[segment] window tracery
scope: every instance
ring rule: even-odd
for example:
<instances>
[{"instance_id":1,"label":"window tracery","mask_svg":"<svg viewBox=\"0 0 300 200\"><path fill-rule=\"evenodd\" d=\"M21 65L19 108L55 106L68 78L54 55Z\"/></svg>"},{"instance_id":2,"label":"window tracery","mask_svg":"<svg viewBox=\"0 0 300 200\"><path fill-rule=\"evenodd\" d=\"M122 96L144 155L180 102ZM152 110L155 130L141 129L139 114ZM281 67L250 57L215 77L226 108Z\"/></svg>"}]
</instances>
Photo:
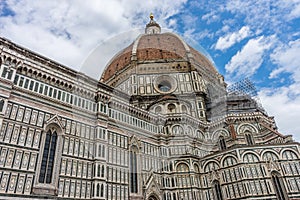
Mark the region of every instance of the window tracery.
<instances>
[{"instance_id":1,"label":"window tracery","mask_svg":"<svg viewBox=\"0 0 300 200\"><path fill-rule=\"evenodd\" d=\"M133 146L132 148L131 146L130 157L130 189L131 193L138 193L138 186L137 169L137 147Z\"/></svg>"},{"instance_id":2,"label":"window tracery","mask_svg":"<svg viewBox=\"0 0 300 200\"><path fill-rule=\"evenodd\" d=\"M271 177L272 181L275 191L277 198L281 200L284 200L289 199L287 197L285 188L282 178L278 172L273 171L271 174Z\"/></svg>"},{"instance_id":3,"label":"window tracery","mask_svg":"<svg viewBox=\"0 0 300 200\"><path fill-rule=\"evenodd\" d=\"M224 136L220 136L219 139L219 146L220 150L224 150L227 149L226 142Z\"/></svg>"},{"instance_id":4,"label":"window tracery","mask_svg":"<svg viewBox=\"0 0 300 200\"><path fill-rule=\"evenodd\" d=\"M40 172L39 177L39 183L51 183L52 181L53 169L55 154L57 143L57 135L56 131L52 132L49 130L46 135L46 138L44 146L43 154Z\"/></svg>"},{"instance_id":5,"label":"window tracery","mask_svg":"<svg viewBox=\"0 0 300 200\"><path fill-rule=\"evenodd\" d=\"M223 200L222 190L221 189L220 182L216 180L213 182L213 186L215 195L215 199L218 200Z\"/></svg>"}]
</instances>

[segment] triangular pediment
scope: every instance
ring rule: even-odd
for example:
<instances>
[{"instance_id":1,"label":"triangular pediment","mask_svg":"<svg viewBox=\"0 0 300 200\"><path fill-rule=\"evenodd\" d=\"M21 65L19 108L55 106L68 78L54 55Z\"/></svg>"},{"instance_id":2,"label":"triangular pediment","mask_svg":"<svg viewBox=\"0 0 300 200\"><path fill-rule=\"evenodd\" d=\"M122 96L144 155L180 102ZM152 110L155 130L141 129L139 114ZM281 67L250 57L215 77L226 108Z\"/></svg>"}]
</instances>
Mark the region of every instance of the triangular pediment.
<instances>
[{"instance_id":1,"label":"triangular pediment","mask_svg":"<svg viewBox=\"0 0 300 200\"><path fill-rule=\"evenodd\" d=\"M159 197L161 196L161 186L157 180L153 172L152 171L149 177L144 186L146 193L146 197L147 197L146 199L152 195Z\"/></svg>"},{"instance_id":2,"label":"triangular pediment","mask_svg":"<svg viewBox=\"0 0 300 200\"><path fill-rule=\"evenodd\" d=\"M55 125L57 126L62 130L64 130L64 126L61 120L57 114L55 115L49 119L45 122L45 128L46 128L51 125Z\"/></svg>"},{"instance_id":3,"label":"triangular pediment","mask_svg":"<svg viewBox=\"0 0 300 200\"><path fill-rule=\"evenodd\" d=\"M130 138L129 143L130 146L138 146L136 147L141 148L141 143L139 139L134 135L133 134Z\"/></svg>"}]
</instances>

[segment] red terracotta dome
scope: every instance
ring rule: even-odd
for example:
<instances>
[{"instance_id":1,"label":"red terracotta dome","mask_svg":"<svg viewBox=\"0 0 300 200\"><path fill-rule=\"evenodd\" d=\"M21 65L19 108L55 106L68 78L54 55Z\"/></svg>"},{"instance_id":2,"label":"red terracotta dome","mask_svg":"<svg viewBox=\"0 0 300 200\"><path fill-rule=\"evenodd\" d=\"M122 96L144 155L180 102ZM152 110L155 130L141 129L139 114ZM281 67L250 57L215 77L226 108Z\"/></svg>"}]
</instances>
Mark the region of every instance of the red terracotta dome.
<instances>
[{"instance_id":1,"label":"red terracotta dome","mask_svg":"<svg viewBox=\"0 0 300 200\"><path fill-rule=\"evenodd\" d=\"M211 62L202 54L185 43L177 34L171 33L160 33L160 28L158 24L154 21L150 21L146 28L146 33L141 35L130 45L126 48L121 51L109 62L104 71L101 78L101 82L105 82L109 80L116 74L121 71L128 68L128 67L132 67L131 63L134 62L137 64L142 63L154 61L162 62L181 61L187 61L191 63L195 63L197 65L194 67L200 66L206 69L203 69L216 75L217 71ZM152 33L150 27L155 27L156 29Z\"/></svg>"}]
</instances>

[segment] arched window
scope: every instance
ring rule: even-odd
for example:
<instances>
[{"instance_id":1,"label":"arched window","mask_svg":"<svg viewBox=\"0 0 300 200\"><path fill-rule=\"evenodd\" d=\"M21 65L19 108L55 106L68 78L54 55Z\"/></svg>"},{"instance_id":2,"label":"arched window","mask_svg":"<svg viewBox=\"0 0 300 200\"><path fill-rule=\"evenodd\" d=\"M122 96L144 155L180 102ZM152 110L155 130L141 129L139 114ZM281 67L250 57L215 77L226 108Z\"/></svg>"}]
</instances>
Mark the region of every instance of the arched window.
<instances>
[{"instance_id":1,"label":"arched window","mask_svg":"<svg viewBox=\"0 0 300 200\"><path fill-rule=\"evenodd\" d=\"M220 150L224 150L228 147L226 147L226 143L224 138L225 137L221 136L219 138L219 146Z\"/></svg>"},{"instance_id":2,"label":"arched window","mask_svg":"<svg viewBox=\"0 0 300 200\"><path fill-rule=\"evenodd\" d=\"M131 193L138 193L138 186L137 169L137 149L133 147L130 152L130 189Z\"/></svg>"},{"instance_id":3,"label":"arched window","mask_svg":"<svg viewBox=\"0 0 300 200\"><path fill-rule=\"evenodd\" d=\"M181 108L182 109L182 113L187 113L187 107L184 105L182 105Z\"/></svg>"},{"instance_id":4,"label":"arched window","mask_svg":"<svg viewBox=\"0 0 300 200\"><path fill-rule=\"evenodd\" d=\"M271 175L272 175L271 179L272 177L272 182L275 189L276 194L277 198L277 199L284 200L288 199L286 194L286 190L285 189L284 184L281 177L280 178L280 174L277 172L272 172Z\"/></svg>"},{"instance_id":5,"label":"arched window","mask_svg":"<svg viewBox=\"0 0 300 200\"><path fill-rule=\"evenodd\" d=\"M105 170L104 166L102 166L101 173L101 177L104 177Z\"/></svg>"},{"instance_id":6,"label":"arched window","mask_svg":"<svg viewBox=\"0 0 300 200\"><path fill-rule=\"evenodd\" d=\"M173 193L173 200L177 200L176 195L176 193Z\"/></svg>"},{"instance_id":7,"label":"arched window","mask_svg":"<svg viewBox=\"0 0 300 200\"><path fill-rule=\"evenodd\" d=\"M99 197L100 193L100 184L98 182L96 192L96 196Z\"/></svg>"},{"instance_id":8,"label":"arched window","mask_svg":"<svg viewBox=\"0 0 300 200\"><path fill-rule=\"evenodd\" d=\"M105 157L105 146L103 146L102 149L102 157Z\"/></svg>"},{"instance_id":9,"label":"arched window","mask_svg":"<svg viewBox=\"0 0 300 200\"><path fill-rule=\"evenodd\" d=\"M167 200L171 200L171 195L168 191L167 196Z\"/></svg>"},{"instance_id":10,"label":"arched window","mask_svg":"<svg viewBox=\"0 0 300 200\"><path fill-rule=\"evenodd\" d=\"M248 145L253 145L254 143L253 137L252 136L250 132L246 132L245 134L245 138Z\"/></svg>"},{"instance_id":11,"label":"arched window","mask_svg":"<svg viewBox=\"0 0 300 200\"><path fill-rule=\"evenodd\" d=\"M0 101L0 112L2 112L4 105L4 100L2 98Z\"/></svg>"},{"instance_id":12,"label":"arched window","mask_svg":"<svg viewBox=\"0 0 300 200\"><path fill-rule=\"evenodd\" d=\"M44 146L43 155L42 159L40 172L39 177L39 183L50 183L52 182L52 178L54 162L56 148L57 138L57 134L55 130L52 134L50 130L49 130L46 135L45 145Z\"/></svg>"},{"instance_id":13,"label":"arched window","mask_svg":"<svg viewBox=\"0 0 300 200\"><path fill-rule=\"evenodd\" d=\"M223 197L221 187L219 181L217 181L217 180L213 182L213 186L215 195L215 199L218 200L223 200Z\"/></svg>"},{"instance_id":14,"label":"arched window","mask_svg":"<svg viewBox=\"0 0 300 200\"><path fill-rule=\"evenodd\" d=\"M198 173L200 172L199 168L197 164L194 164L194 170L197 174Z\"/></svg>"},{"instance_id":15,"label":"arched window","mask_svg":"<svg viewBox=\"0 0 300 200\"><path fill-rule=\"evenodd\" d=\"M173 171L173 166L171 161L169 164L169 170L172 171Z\"/></svg>"},{"instance_id":16,"label":"arched window","mask_svg":"<svg viewBox=\"0 0 300 200\"><path fill-rule=\"evenodd\" d=\"M104 191L104 186L105 185L101 184L100 192L100 196L103 197Z\"/></svg>"},{"instance_id":17,"label":"arched window","mask_svg":"<svg viewBox=\"0 0 300 200\"><path fill-rule=\"evenodd\" d=\"M101 145L99 145L98 148L98 157L101 157Z\"/></svg>"},{"instance_id":18,"label":"arched window","mask_svg":"<svg viewBox=\"0 0 300 200\"><path fill-rule=\"evenodd\" d=\"M102 166L98 165L97 173L97 177L100 177L101 167Z\"/></svg>"},{"instance_id":19,"label":"arched window","mask_svg":"<svg viewBox=\"0 0 300 200\"><path fill-rule=\"evenodd\" d=\"M167 107L169 112L171 113L175 113L176 106L173 104L169 104Z\"/></svg>"}]
</instances>

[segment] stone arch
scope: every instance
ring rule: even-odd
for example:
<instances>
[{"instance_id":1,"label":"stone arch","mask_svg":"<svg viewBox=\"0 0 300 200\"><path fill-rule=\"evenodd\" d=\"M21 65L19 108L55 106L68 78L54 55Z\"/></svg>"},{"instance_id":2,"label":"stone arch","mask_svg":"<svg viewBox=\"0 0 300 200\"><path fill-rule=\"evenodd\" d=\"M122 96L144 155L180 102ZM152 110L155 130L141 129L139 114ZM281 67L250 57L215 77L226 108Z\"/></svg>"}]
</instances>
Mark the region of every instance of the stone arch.
<instances>
[{"instance_id":1,"label":"stone arch","mask_svg":"<svg viewBox=\"0 0 300 200\"><path fill-rule=\"evenodd\" d=\"M237 164L238 163L238 159L235 155L231 154L229 155L227 155L222 158L220 162L222 167L227 167L228 166L227 163L225 163L227 159L231 158L235 160L233 161L236 163L231 162L234 164Z\"/></svg>"},{"instance_id":2,"label":"stone arch","mask_svg":"<svg viewBox=\"0 0 300 200\"><path fill-rule=\"evenodd\" d=\"M39 153L38 161L35 174L35 184L33 190L33 194L38 194L55 195L58 184L59 171L62 153L63 141L64 133L64 129L60 120L56 114L46 122L41 137L41 143ZM45 179L41 178L43 175L45 167L45 163L47 171L49 166L49 161L44 162L43 159L45 157L44 152L48 152L48 159L52 160L52 169L50 175L51 178L49 182L46 178L49 175L45 173ZM47 181L42 181L45 180Z\"/></svg>"},{"instance_id":3,"label":"stone arch","mask_svg":"<svg viewBox=\"0 0 300 200\"><path fill-rule=\"evenodd\" d=\"M194 162L193 165L194 170L196 173L200 173L200 167L198 163Z\"/></svg>"},{"instance_id":4,"label":"stone arch","mask_svg":"<svg viewBox=\"0 0 300 200\"><path fill-rule=\"evenodd\" d=\"M215 160L210 160L206 162L203 166L204 172L215 171L213 170L218 170L220 167L219 163Z\"/></svg>"},{"instance_id":5,"label":"stone arch","mask_svg":"<svg viewBox=\"0 0 300 200\"><path fill-rule=\"evenodd\" d=\"M279 159L279 154L275 151L271 149L266 149L268 150L264 150L261 154L261 160L267 161L271 160L270 159L274 161Z\"/></svg>"},{"instance_id":6,"label":"stone arch","mask_svg":"<svg viewBox=\"0 0 300 200\"><path fill-rule=\"evenodd\" d=\"M141 143L139 139L140 138L138 138L134 135L132 135L129 140L129 145L128 143L130 151L132 147L133 149L134 147L138 150L137 151L138 154L141 148Z\"/></svg>"},{"instance_id":7,"label":"stone arch","mask_svg":"<svg viewBox=\"0 0 300 200\"><path fill-rule=\"evenodd\" d=\"M182 104L181 107L182 114L183 113L188 113L188 110L186 105Z\"/></svg>"},{"instance_id":8,"label":"stone arch","mask_svg":"<svg viewBox=\"0 0 300 200\"><path fill-rule=\"evenodd\" d=\"M253 134L254 134L258 133L258 129L253 125L248 123L242 123L244 124L240 124L237 128L237 134L244 134L245 132L249 132Z\"/></svg>"},{"instance_id":9,"label":"stone arch","mask_svg":"<svg viewBox=\"0 0 300 200\"><path fill-rule=\"evenodd\" d=\"M180 162L176 164L175 168L177 172L186 172L190 171L190 167L188 163L184 162Z\"/></svg>"},{"instance_id":10,"label":"stone arch","mask_svg":"<svg viewBox=\"0 0 300 200\"><path fill-rule=\"evenodd\" d=\"M280 152L280 158L283 159L298 159L299 157L298 153L293 149L292 149L288 148L290 149L285 149Z\"/></svg>"},{"instance_id":11,"label":"stone arch","mask_svg":"<svg viewBox=\"0 0 300 200\"><path fill-rule=\"evenodd\" d=\"M159 195L155 194L157 193L152 192L147 199L148 200L160 200Z\"/></svg>"},{"instance_id":12,"label":"stone arch","mask_svg":"<svg viewBox=\"0 0 300 200\"><path fill-rule=\"evenodd\" d=\"M241 155L243 162L247 163L258 162L259 162L260 158L260 156L255 152L251 151L247 151L245 152Z\"/></svg>"},{"instance_id":13,"label":"stone arch","mask_svg":"<svg viewBox=\"0 0 300 200\"><path fill-rule=\"evenodd\" d=\"M183 135L184 133L184 129L181 125L177 124L174 124L171 128L173 134L176 135Z\"/></svg>"},{"instance_id":14,"label":"stone arch","mask_svg":"<svg viewBox=\"0 0 300 200\"><path fill-rule=\"evenodd\" d=\"M196 131L195 129L195 137L199 139L204 140L205 139L205 135L204 134L201 130L197 129Z\"/></svg>"},{"instance_id":15,"label":"stone arch","mask_svg":"<svg viewBox=\"0 0 300 200\"><path fill-rule=\"evenodd\" d=\"M229 132L227 132L229 131L223 128L221 129L219 129L213 132L212 136L211 134L211 138L213 141L217 141L219 137L220 136L224 136L225 138L230 136Z\"/></svg>"},{"instance_id":16,"label":"stone arch","mask_svg":"<svg viewBox=\"0 0 300 200\"><path fill-rule=\"evenodd\" d=\"M178 109L175 103L168 103L167 105L167 109L166 109L168 113L177 113L177 109Z\"/></svg>"},{"instance_id":17,"label":"stone arch","mask_svg":"<svg viewBox=\"0 0 300 200\"><path fill-rule=\"evenodd\" d=\"M193 128L189 125L187 125L184 127L185 131L185 135L193 136Z\"/></svg>"}]
</instances>

